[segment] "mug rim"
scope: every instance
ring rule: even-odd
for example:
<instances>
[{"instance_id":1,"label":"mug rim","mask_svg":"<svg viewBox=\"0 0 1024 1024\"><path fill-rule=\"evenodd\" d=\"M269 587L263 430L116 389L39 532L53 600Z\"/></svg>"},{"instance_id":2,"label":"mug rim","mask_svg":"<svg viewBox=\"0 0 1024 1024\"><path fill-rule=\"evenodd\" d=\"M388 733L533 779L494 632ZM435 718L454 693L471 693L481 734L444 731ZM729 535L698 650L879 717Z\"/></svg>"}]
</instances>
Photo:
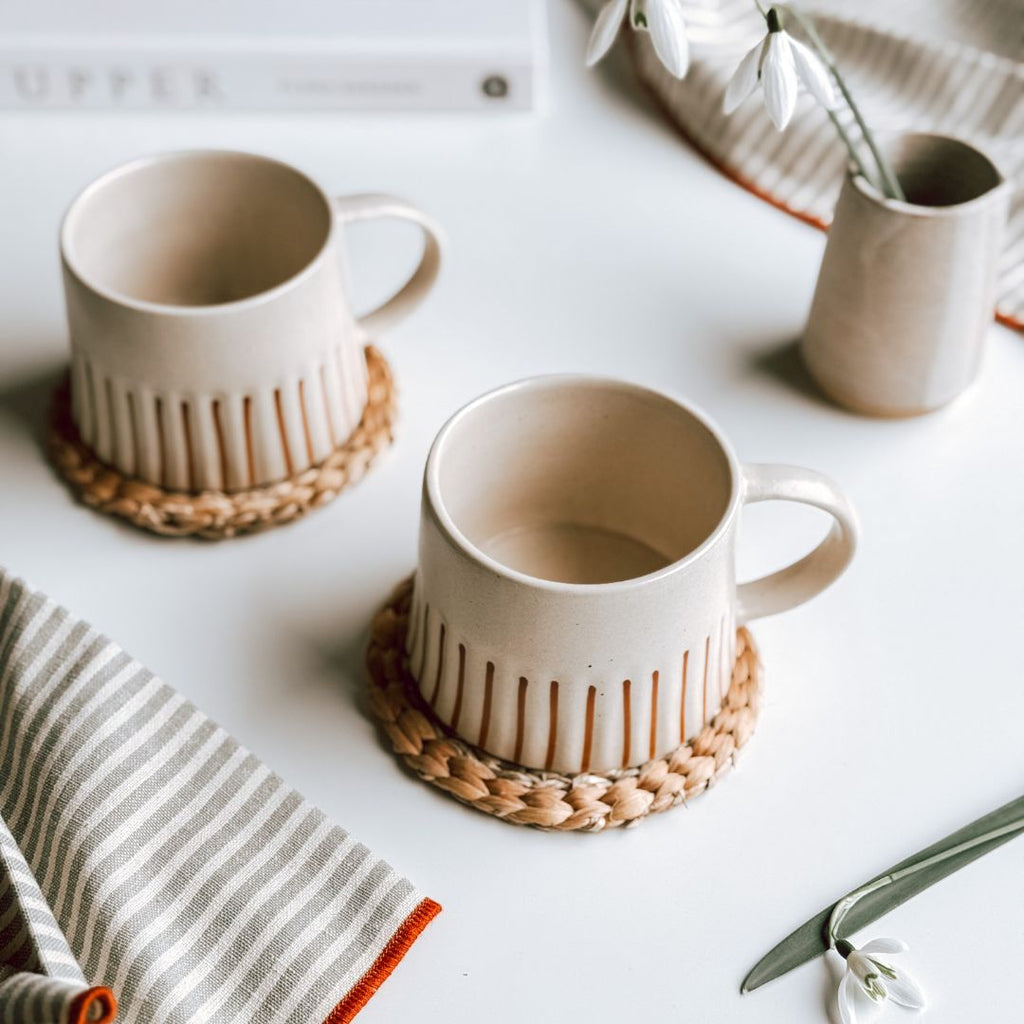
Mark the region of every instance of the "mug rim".
<instances>
[{"instance_id":1,"label":"mug rim","mask_svg":"<svg viewBox=\"0 0 1024 1024\"><path fill-rule=\"evenodd\" d=\"M303 171L288 162L251 151L208 147L204 148L169 150L145 155L120 164L101 174L78 192L65 210L59 230L59 249L63 265L82 285L108 302L143 313L189 317L201 317L233 312L268 302L294 287L304 279L312 275L335 238L337 220L333 201L318 183ZM299 271L269 288L251 295L226 302L203 305L189 305L157 302L137 298L97 282L93 276L83 271L80 263L74 258L71 236L76 218L95 194L119 179L147 167L175 161L189 161L210 157L228 157L277 166L304 180L322 200L328 217L328 229L321 246Z\"/></svg>"},{"instance_id":2,"label":"mug rim","mask_svg":"<svg viewBox=\"0 0 1024 1024\"><path fill-rule=\"evenodd\" d=\"M634 382L599 375L575 373L537 375L514 381L484 393L462 406L443 424L431 445L424 472L423 487L425 508L448 540L467 557L488 571L518 584L539 590L576 596L587 594L611 594L644 586L679 574L713 548L730 527L742 502L742 471L734 449L715 422L702 410L684 399ZM642 396L645 400L666 403L684 412L706 428L725 457L729 468L730 486L728 502L716 524L699 545L681 557L650 573L625 579L599 583L570 583L531 575L512 568L489 555L472 542L457 526L445 503L440 482L440 469L445 444L461 421L477 409L509 394L568 386L608 387Z\"/></svg>"}]
</instances>

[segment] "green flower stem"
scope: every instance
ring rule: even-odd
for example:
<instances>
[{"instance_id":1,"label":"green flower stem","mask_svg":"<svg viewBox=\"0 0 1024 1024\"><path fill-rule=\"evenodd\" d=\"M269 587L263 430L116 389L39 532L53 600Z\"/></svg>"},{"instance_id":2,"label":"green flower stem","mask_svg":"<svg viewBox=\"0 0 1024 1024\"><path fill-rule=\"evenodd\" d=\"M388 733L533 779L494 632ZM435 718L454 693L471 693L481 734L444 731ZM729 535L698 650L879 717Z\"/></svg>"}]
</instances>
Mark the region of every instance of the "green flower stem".
<instances>
[{"instance_id":1,"label":"green flower stem","mask_svg":"<svg viewBox=\"0 0 1024 1024\"><path fill-rule=\"evenodd\" d=\"M875 176L870 173L859 152L835 111L830 109L826 111L842 141L846 146L851 158L856 166L859 173L870 183L884 192Z\"/></svg>"},{"instance_id":2,"label":"green flower stem","mask_svg":"<svg viewBox=\"0 0 1024 1024\"><path fill-rule=\"evenodd\" d=\"M994 839L1024 830L1024 818L1019 818L1005 826L989 831L892 873L886 875L853 891L838 902L831 911L826 930L830 948L836 948L839 941L836 933L841 923L860 899L892 883Z\"/></svg>"},{"instance_id":3,"label":"green flower stem","mask_svg":"<svg viewBox=\"0 0 1024 1024\"><path fill-rule=\"evenodd\" d=\"M782 8L793 17L803 30L825 65L834 77L838 86L858 125L877 166L880 177L881 191L890 198L905 201L906 197L891 167L879 148L830 52L811 21L789 4L782 4ZM863 163L856 155L847 134L841 127L835 115L830 111L833 121L854 157L860 171L877 187L879 183L865 172Z\"/></svg>"}]
</instances>

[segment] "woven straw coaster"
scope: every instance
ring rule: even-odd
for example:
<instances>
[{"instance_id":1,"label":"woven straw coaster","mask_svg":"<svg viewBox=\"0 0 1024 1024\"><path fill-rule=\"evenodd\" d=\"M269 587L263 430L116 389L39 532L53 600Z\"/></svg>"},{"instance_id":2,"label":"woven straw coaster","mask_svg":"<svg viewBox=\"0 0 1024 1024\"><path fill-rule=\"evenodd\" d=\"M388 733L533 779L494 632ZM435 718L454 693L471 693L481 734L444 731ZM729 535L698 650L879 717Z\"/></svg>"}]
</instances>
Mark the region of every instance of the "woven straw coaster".
<instances>
[{"instance_id":1,"label":"woven straw coaster","mask_svg":"<svg viewBox=\"0 0 1024 1024\"><path fill-rule=\"evenodd\" d=\"M169 537L194 536L206 539L222 539L286 524L333 500L342 491L360 480L380 452L391 444L396 413L395 388L391 371L383 355L373 345L366 347L369 399L361 421L351 436L320 463L288 479L238 492L205 491L194 493L171 491L126 476L100 460L80 438L70 416L70 388L66 379L55 392L45 439L48 457L74 494L85 504L105 514L120 517L141 528Z\"/></svg>"},{"instance_id":2,"label":"woven straw coaster","mask_svg":"<svg viewBox=\"0 0 1024 1024\"><path fill-rule=\"evenodd\" d=\"M737 751L744 746L754 730L762 699L763 669L752 637L744 627L737 631L737 650L731 684L721 710L697 737L668 755L635 768L570 776L521 767L486 754L451 733L426 706L408 670L404 645L412 592L412 580L400 584L374 619L367 656L371 708L391 742L394 751L414 774L464 803L508 822L548 830L598 832L613 828L636 826L651 814L670 809L704 792L733 764Z\"/></svg>"}]
</instances>

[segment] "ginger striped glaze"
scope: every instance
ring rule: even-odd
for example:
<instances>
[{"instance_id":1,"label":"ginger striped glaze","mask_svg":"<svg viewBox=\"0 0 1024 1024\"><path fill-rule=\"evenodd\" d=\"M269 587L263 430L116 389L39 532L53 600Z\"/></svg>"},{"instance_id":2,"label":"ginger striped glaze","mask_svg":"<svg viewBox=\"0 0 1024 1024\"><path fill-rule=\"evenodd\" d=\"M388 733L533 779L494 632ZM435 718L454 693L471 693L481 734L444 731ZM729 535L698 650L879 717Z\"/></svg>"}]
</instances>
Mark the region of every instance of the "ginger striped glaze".
<instances>
[{"instance_id":1,"label":"ginger striped glaze","mask_svg":"<svg viewBox=\"0 0 1024 1024\"><path fill-rule=\"evenodd\" d=\"M387 360L372 346L366 346L365 357L368 382L368 399L361 423L324 460L286 480L230 493L214 490L193 493L157 487L125 475L101 460L92 448L82 440L71 419L68 381L62 382L54 394L46 438L47 453L56 470L82 503L100 512L122 518L140 528L166 536L195 536L210 540L228 538L289 523L326 504L360 480L383 450L392 443L397 412L395 385Z\"/></svg>"},{"instance_id":2,"label":"ginger striped glaze","mask_svg":"<svg viewBox=\"0 0 1024 1024\"><path fill-rule=\"evenodd\" d=\"M736 634L736 657L722 710L691 741L638 766L604 772L562 773L531 769L491 756L450 731L427 706L411 674L406 640L415 634L415 621L411 619L412 579L401 583L375 617L367 654L370 706L396 755L417 777L471 807L509 823L556 831L599 832L640 825L650 814L666 811L701 794L728 770L754 730L762 701L763 672L749 631L741 627ZM589 687L588 708L596 698L596 687Z\"/></svg>"},{"instance_id":3,"label":"ginger striped glaze","mask_svg":"<svg viewBox=\"0 0 1024 1024\"><path fill-rule=\"evenodd\" d=\"M525 673L499 655L472 649L468 639L460 639L415 588L413 592L406 641L410 671L419 682L422 695L438 719L469 742L504 760L564 773L627 767L668 753L698 734L717 714L728 689L735 657L735 619L723 614L719 627L689 648L680 648L670 662L623 679L588 679L583 686L560 686L560 681L535 672Z\"/></svg>"},{"instance_id":4,"label":"ginger striped glaze","mask_svg":"<svg viewBox=\"0 0 1024 1024\"><path fill-rule=\"evenodd\" d=\"M145 480L169 490L196 492L206 490L235 491L286 478L327 458L358 426L367 402L366 364L360 348L340 344L279 383L232 393L159 390L151 381L128 378L94 360L78 346L73 347L71 378L72 416L81 438L102 460L128 477Z\"/></svg>"}]
</instances>

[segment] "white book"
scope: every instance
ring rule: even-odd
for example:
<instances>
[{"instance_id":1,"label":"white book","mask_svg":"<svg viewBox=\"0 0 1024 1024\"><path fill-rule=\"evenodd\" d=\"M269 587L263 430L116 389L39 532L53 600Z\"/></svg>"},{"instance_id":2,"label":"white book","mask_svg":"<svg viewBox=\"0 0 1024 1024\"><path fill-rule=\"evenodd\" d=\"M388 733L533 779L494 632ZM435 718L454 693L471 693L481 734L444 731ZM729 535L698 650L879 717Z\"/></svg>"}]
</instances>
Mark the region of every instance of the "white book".
<instances>
[{"instance_id":1,"label":"white book","mask_svg":"<svg viewBox=\"0 0 1024 1024\"><path fill-rule=\"evenodd\" d=\"M547 55L545 0L23 0L5 3L0 28L0 109L239 110L438 110L499 111L536 109L540 105Z\"/></svg>"}]
</instances>

